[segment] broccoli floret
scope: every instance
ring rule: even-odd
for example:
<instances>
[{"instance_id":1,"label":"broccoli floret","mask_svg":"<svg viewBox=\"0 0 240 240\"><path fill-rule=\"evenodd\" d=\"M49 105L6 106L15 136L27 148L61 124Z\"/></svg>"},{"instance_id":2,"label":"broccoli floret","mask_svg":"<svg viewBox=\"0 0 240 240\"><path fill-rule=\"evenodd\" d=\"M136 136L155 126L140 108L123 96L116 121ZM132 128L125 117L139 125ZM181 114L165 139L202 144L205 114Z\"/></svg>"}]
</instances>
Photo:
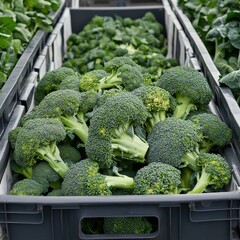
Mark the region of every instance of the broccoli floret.
<instances>
[{"instance_id":1,"label":"broccoli floret","mask_svg":"<svg viewBox=\"0 0 240 240\"><path fill-rule=\"evenodd\" d=\"M32 179L36 181L42 185L44 189L42 193L46 193L48 190L50 186L50 184L54 183L60 180L60 177L57 172L54 171L47 162L40 162L35 166L33 167L32 174Z\"/></svg>"},{"instance_id":2,"label":"broccoli floret","mask_svg":"<svg viewBox=\"0 0 240 240\"><path fill-rule=\"evenodd\" d=\"M98 107L102 105L111 97L121 92L123 90L117 89L116 89L112 88L114 89L105 90L101 96L100 94L97 104Z\"/></svg>"},{"instance_id":3,"label":"broccoli floret","mask_svg":"<svg viewBox=\"0 0 240 240\"><path fill-rule=\"evenodd\" d=\"M64 162L66 162L68 165L69 166L76 163L80 161L81 157L81 155L79 151L75 148L68 144L69 145L64 144L66 145L58 145L59 151L60 151L60 155Z\"/></svg>"},{"instance_id":4,"label":"broccoli floret","mask_svg":"<svg viewBox=\"0 0 240 240\"><path fill-rule=\"evenodd\" d=\"M32 176L32 167L23 167L19 165L14 161L16 160L12 160L10 163L10 165L11 171L12 171L17 174L20 174L27 178L31 178Z\"/></svg>"},{"instance_id":5,"label":"broccoli floret","mask_svg":"<svg viewBox=\"0 0 240 240\"><path fill-rule=\"evenodd\" d=\"M88 135L88 128L87 124L88 118L84 115L89 111L91 111L94 107L98 99L98 93L94 91L90 91L82 93L72 90L59 90L50 93L42 100L40 104L36 107L28 114L22 119L23 123L27 119L44 117L47 118L58 118L63 124L66 130L76 135L81 139L83 143L85 143Z\"/></svg>"},{"instance_id":6,"label":"broccoli floret","mask_svg":"<svg viewBox=\"0 0 240 240\"><path fill-rule=\"evenodd\" d=\"M222 156L218 154L203 153L197 158L196 162L197 166L201 168L201 171L199 171L199 176L197 179L197 183L192 190L188 192L188 194L205 192L207 188L209 186L214 189L217 190L221 189L229 183L231 179L231 170L227 162Z\"/></svg>"},{"instance_id":7,"label":"broccoli floret","mask_svg":"<svg viewBox=\"0 0 240 240\"><path fill-rule=\"evenodd\" d=\"M187 191L188 191L193 188L193 186L196 184L193 184L193 182L195 175L196 172L195 172L191 169L189 167L185 167L181 169L181 178L182 182L181 187L182 191L186 192Z\"/></svg>"},{"instance_id":8,"label":"broccoli floret","mask_svg":"<svg viewBox=\"0 0 240 240\"><path fill-rule=\"evenodd\" d=\"M20 129L20 127L17 127L15 128L9 132L8 136L8 140L10 143L12 149L16 148L15 147L15 145L18 133Z\"/></svg>"},{"instance_id":9,"label":"broccoli floret","mask_svg":"<svg viewBox=\"0 0 240 240\"><path fill-rule=\"evenodd\" d=\"M159 162L153 162L139 170L134 178L134 189L133 194L140 195L144 195L167 194L176 194L180 192L181 180L181 171L176 168L168 164L163 163Z\"/></svg>"},{"instance_id":10,"label":"broccoli floret","mask_svg":"<svg viewBox=\"0 0 240 240\"><path fill-rule=\"evenodd\" d=\"M25 179L20 181L19 181L14 184L13 187L9 193L10 195L27 196L41 196L43 192L43 186L39 183L34 180L30 179Z\"/></svg>"},{"instance_id":11,"label":"broccoli floret","mask_svg":"<svg viewBox=\"0 0 240 240\"><path fill-rule=\"evenodd\" d=\"M179 66L168 69L164 73L156 83L157 86L162 88L170 92L170 94L176 98L178 104L174 112L175 117L185 119L191 110L195 110L199 107L207 106L210 101L212 96L210 88L206 79L197 71L190 67Z\"/></svg>"},{"instance_id":12,"label":"broccoli floret","mask_svg":"<svg viewBox=\"0 0 240 240\"><path fill-rule=\"evenodd\" d=\"M47 194L47 196L64 196L64 195L61 189L53 189L52 191Z\"/></svg>"},{"instance_id":13,"label":"broccoli floret","mask_svg":"<svg viewBox=\"0 0 240 240\"><path fill-rule=\"evenodd\" d=\"M165 120L166 121L161 121L156 124L148 136L147 140L149 144L149 150L147 156L147 162L161 162L169 164L175 167L185 167L187 166L194 170L199 170L196 166L195 161L199 154L199 142L201 138L201 134L200 129L197 125L192 122L188 120L183 120L172 117Z\"/></svg>"},{"instance_id":14,"label":"broccoli floret","mask_svg":"<svg viewBox=\"0 0 240 240\"><path fill-rule=\"evenodd\" d=\"M57 90L65 90L69 89L77 91L79 91L79 88L80 76L76 75L71 75L63 79L61 83L59 85Z\"/></svg>"},{"instance_id":15,"label":"broccoli floret","mask_svg":"<svg viewBox=\"0 0 240 240\"><path fill-rule=\"evenodd\" d=\"M63 178L68 169L67 165L63 161L60 156L60 154L56 144L61 141L66 137L66 132L63 125L59 120L55 119L47 118L49 119L41 118L38 118L27 121L20 130L18 134L14 150L16 163L23 167L31 167L35 165L38 160L43 160L47 161L52 168Z\"/></svg>"},{"instance_id":16,"label":"broccoli floret","mask_svg":"<svg viewBox=\"0 0 240 240\"><path fill-rule=\"evenodd\" d=\"M211 150L215 150L219 148L222 148L231 142L232 132L230 128L215 115L210 113L203 113L191 117L190 120L201 127L203 135L203 137L200 143L199 144L200 148L200 152L210 152Z\"/></svg>"},{"instance_id":17,"label":"broccoli floret","mask_svg":"<svg viewBox=\"0 0 240 240\"><path fill-rule=\"evenodd\" d=\"M98 91L102 89L117 88L124 88L129 91L141 86L143 81L143 77L141 73L141 68L128 57L116 57L106 63L104 67L105 72L102 70L95 70L91 72L87 73L81 78L80 85L80 91L87 91L92 89ZM106 73L103 77L101 73Z\"/></svg>"},{"instance_id":18,"label":"broccoli floret","mask_svg":"<svg viewBox=\"0 0 240 240\"><path fill-rule=\"evenodd\" d=\"M133 179L127 176L119 174L115 169L114 172L117 176L109 176L103 175L99 173L99 166L97 162L92 161L88 159L85 159L71 166L68 171L66 175L62 184L62 190L65 196L87 196L108 195L112 195L111 188L129 189L133 189L134 184Z\"/></svg>"},{"instance_id":19,"label":"broccoli floret","mask_svg":"<svg viewBox=\"0 0 240 240\"><path fill-rule=\"evenodd\" d=\"M74 75L77 73L72 69L64 67L62 67L47 73L44 76L38 84L36 88L35 95L35 103L36 105L40 103L43 98L49 93L53 91L58 90L58 87L62 80L70 76L70 75Z\"/></svg>"},{"instance_id":20,"label":"broccoli floret","mask_svg":"<svg viewBox=\"0 0 240 240\"><path fill-rule=\"evenodd\" d=\"M106 234L144 234L151 233L153 229L152 225L146 218L142 217L107 217L109 218L104 218L104 222L103 227L105 235Z\"/></svg>"},{"instance_id":21,"label":"broccoli floret","mask_svg":"<svg viewBox=\"0 0 240 240\"><path fill-rule=\"evenodd\" d=\"M146 107L149 113L149 116L145 124L147 132L151 132L152 129L154 125L160 121L165 120L167 116L167 112L170 106L171 96L169 92L156 86L142 86L142 87L135 89L132 93L141 99L141 100Z\"/></svg>"},{"instance_id":22,"label":"broccoli floret","mask_svg":"<svg viewBox=\"0 0 240 240\"><path fill-rule=\"evenodd\" d=\"M90 122L89 133L85 148L87 156L91 159L98 162L102 168L109 167L114 164L117 157L143 163L145 160L145 156L148 149L148 143L136 135L133 127L142 126L146 120L147 116L147 110L139 98L128 92L122 92L111 97L101 106L96 110Z\"/></svg>"}]
</instances>

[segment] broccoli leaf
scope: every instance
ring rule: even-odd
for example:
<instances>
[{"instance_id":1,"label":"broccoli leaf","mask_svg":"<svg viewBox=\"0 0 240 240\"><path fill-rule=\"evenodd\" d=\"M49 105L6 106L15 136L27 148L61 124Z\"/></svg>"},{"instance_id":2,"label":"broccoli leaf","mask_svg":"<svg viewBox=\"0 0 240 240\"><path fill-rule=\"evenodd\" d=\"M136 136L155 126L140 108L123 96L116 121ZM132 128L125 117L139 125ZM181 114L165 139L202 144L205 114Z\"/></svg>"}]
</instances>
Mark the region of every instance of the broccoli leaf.
<instances>
[{"instance_id":1,"label":"broccoli leaf","mask_svg":"<svg viewBox=\"0 0 240 240\"><path fill-rule=\"evenodd\" d=\"M240 87L240 70L236 70L238 71L234 71L225 76L218 81L221 83L222 83L226 84L229 88L234 89L239 89Z\"/></svg>"}]
</instances>

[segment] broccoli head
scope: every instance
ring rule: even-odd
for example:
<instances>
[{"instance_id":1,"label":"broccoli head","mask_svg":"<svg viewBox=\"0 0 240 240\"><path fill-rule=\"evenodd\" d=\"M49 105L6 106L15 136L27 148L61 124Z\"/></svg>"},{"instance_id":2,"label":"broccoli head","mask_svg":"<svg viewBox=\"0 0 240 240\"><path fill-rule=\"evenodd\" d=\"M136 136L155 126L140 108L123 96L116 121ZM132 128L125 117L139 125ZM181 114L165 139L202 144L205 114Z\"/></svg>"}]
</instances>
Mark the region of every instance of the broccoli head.
<instances>
[{"instance_id":1,"label":"broccoli head","mask_svg":"<svg viewBox=\"0 0 240 240\"><path fill-rule=\"evenodd\" d=\"M180 192L181 180L181 171L176 168L168 164L163 163L159 162L153 162L139 170L134 178L134 189L133 193L137 195L145 195L168 194L176 194Z\"/></svg>"},{"instance_id":2,"label":"broccoli head","mask_svg":"<svg viewBox=\"0 0 240 240\"><path fill-rule=\"evenodd\" d=\"M149 233L153 230L153 226L152 225L146 218L142 217L107 217L109 218L104 218L104 222L103 227L105 235L106 234L144 234Z\"/></svg>"},{"instance_id":3,"label":"broccoli head","mask_svg":"<svg viewBox=\"0 0 240 240\"><path fill-rule=\"evenodd\" d=\"M201 114L195 115L190 118L190 120L201 127L203 135L203 137L199 144L200 148L200 152L210 152L211 150L215 150L218 148L222 148L231 142L232 132L230 128L215 115L210 113L203 113Z\"/></svg>"},{"instance_id":4,"label":"broccoli head","mask_svg":"<svg viewBox=\"0 0 240 240\"><path fill-rule=\"evenodd\" d=\"M60 177L57 172L54 171L47 162L39 162L38 164L33 167L32 174L32 179L36 181L42 185L44 189L42 193L46 193L48 190L50 186L50 184L54 183L60 180Z\"/></svg>"},{"instance_id":5,"label":"broccoli head","mask_svg":"<svg viewBox=\"0 0 240 240\"><path fill-rule=\"evenodd\" d=\"M150 132L154 125L160 121L165 120L167 116L167 112L170 107L171 96L169 92L156 86L142 86L142 87L135 89L132 93L141 99L143 103L146 107L150 115L145 123L146 125L147 132Z\"/></svg>"},{"instance_id":6,"label":"broccoli head","mask_svg":"<svg viewBox=\"0 0 240 240\"><path fill-rule=\"evenodd\" d=\"M98 162L102 168L109 167L115 164L115 158L121 158L143 163L145 160L145 156L148 149L148 143L143 139L142 139L134 133L134 127L142 126L146 120L147 116L147 110L139 98L128 92L123 92L113 96L97 109L91 119L89 129L89 133L85 148L87 156L91 159Z\"/></svg>"},{"instance_id":7,"label":"broccoli head","mask_svg":"<svg viewBox=\"0 0 240 240\"><path fill-rule=\"evenodd\" d=\"M129 189L133 189L134 184L133 179L127 176L119 174L114 168L114 173L118 176L112 176L102 175L99 171L99 166L97 162L92 161L88 159L85 159L71 166L68 171L66 175L62 184L62 190L65 196L83 196L112 195L111 188Z\"/></svg>"},{"instance_id":8,"label":"broccoli head","mask_svg":"<svg viewBox=\"0 0 240 240\"><path fill-rule=\"evenodd\" d=\"M226 160L220 155L219 154L201 153L199 157L197 158L196 162L197 166L201 168L202 169L198 172L199 174L196 184L192 190L188 192L188 194L197 193L201 193L206 191L208 186L216 190L218 190L229 184L229 183L231 179L231 170Z\"/></svg>"},{"instance_id":9,"label":"broccoli head","mask_svg":"<svg viewBox=\"0 0 240 240\"><path fill-rule=\"evenodd\" d=\"M81 155L79 151L75 148L73 147L69 144L65 144L63 145L58 145L59 151L60 151L60 155L64 162L66 162L68 166L69 166L76 163L80 161L81 157Z\"/></svg>"},{"instance_id":10,"label":"broccoli head","mask_svg":"<svg viewBox=\"0 0 240 240\"><path fill-rule=\"evenodd\" d=\"M195 161L199 154L199 142L201 138L201 134L200 129L197 125L192 122L188 120L183 120L172 117L165 120L166 121L161 121L156 124L148 136L147 140L149 144L149 150L147 156L147 162L161 162L169 164L175 167L185 167L187 166L195 170L199 169L196 166Z\"/></svg>"},{"instance_id":11,"label":"broccoli head","mask_svg":"<svg viewBox=\"0 0 240 240\"><path fill-rule=\"evenodd\" d=\"M27 196L41 196L43 192L44 189L42 185L34 180L32 179L25 179L20 181L19 181L14 184L10 192L9 193L10 195Z\"/></svg>"},{"instance_id":12,"label":"broccoli head","mask_svg":"<svg viewBox=\"0 0 240 240\"><path fill-rule=\"evenodd\" d=\"M10 163L11 172L12 170L14 173L22 175L27 178L31 178L32 176L32 167L23 167L17 164L15 160L13 159Z\"/></svg>"},{"instance_id":13,"label":"broccoli head","mask_svg":"<svg viewBox=\"0 0 240 240\"><path fill-rule=\"evenodd\" d=\"M126 57L116 57L111 60L105 63L104 70L94 70L83 75L80 82L80 91L87 91L91 89L98 91L104 89L115 88L126 89L127 91L131 91L136 88L141 86L143 81L143 77L141 73L141 68L134 62L130 58Z\"/></svg>"},{"instance_id":14,"label":"broccoli head","mask_svg":"<svg viewBox=\"0 0 240 240\"><path fill-rule=\"evenodd\" d=\"M59 120L55 119L47 118L49 119L41 118L35 118L37 119L32 119L26 122L20 130L18 134L14 150L15 158L16 163L23 167L31 167L35 165L38 160L43 160L47 161L52 168L63 178L68 169L67 165L63 161L60 156L59 150L56 144L61 141L66 137L66 132L63 125Z\"/></svg>"},{"instance_id":15,"label":"broccoli head","mask_svg":"<svg viewBox=\"0 0 240 240\"><path fill-rule=\"evenodd\" d=\"M88 135L88 128L87 123L88 119L85 114L93 109L98 99L98 94L94 91L90 91L82 93L72 90L59 90L50 93L44 98L38 106L37 106L23 118L23 122L28 119L44 117L45 118L56 118L60 120L63 124L66 130L76 135L81 139L83 143L85 143Z\"/></svg>"},{"instance_id":16,"label":"broccoli head","mask_svg":"<svg viewBox=\"0 0 240 240\"><path fill-rule=\"evenodd\" d=\"M76 72L70 68L64 67L62 67L47 73L44 76L38 84L36 88L35 95L35 103L36 105L40 103L43 98L50 92L58 90L59 85L62 81L64 79L70 76L71 75L76 75Z\"/></svg>"},{"instance_id":17,"label":"broccoli head","mask_svg":"<svg viewBox=\"0 0 240 240\"><path fill-rule=\"evenodd\" d=\"M198 108L207 106L211 99L212 95L211 90L206 79L197 71L191 67L177 66L166 70L164 73L156 83L157 86L169 91L171 95L175 97L178 105L174 111L174 117L185 119L189 113L189 112Z\"/></svg>"}]
</instances>

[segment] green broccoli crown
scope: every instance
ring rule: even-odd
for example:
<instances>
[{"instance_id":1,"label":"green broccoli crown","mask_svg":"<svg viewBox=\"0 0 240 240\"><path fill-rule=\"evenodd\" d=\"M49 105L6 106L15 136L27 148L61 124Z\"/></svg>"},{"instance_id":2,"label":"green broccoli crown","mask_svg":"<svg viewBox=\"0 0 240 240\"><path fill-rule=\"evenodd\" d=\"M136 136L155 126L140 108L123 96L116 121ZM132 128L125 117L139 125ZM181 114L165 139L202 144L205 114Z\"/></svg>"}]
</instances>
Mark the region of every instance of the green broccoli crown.
<instances>
[{"instance_id":1,"label":"green broccoli crown","mask_svg":"<svg viewBox=\"0 0 240 240\"><path fill-rule=\"evenodd\" d=\"M60 180L60 176L53 170L47 162L40 162L35 166L33 167L32 174L32 179L36 181L42 185L44 189L43 190L44 194L45 193L47 192L51 182L52 183L59 181L57 180Z\"/></svg>"},{"instance_id":2,"label":"green broccoli crown","mask_svg":"<svg viewBox=\"0 0 240 240\"><path fill-rule=\"evenodd\" d=\"M61 189L55 189L53 190L46 195L48 196L63 196L63 193Z\"/></svg>"},{"instance_id":3,"label":"green broccoli crown","mask_svg":"<svg viewBox=\"0 0 240 240\"><path fill-rule=\"evenodd\" d=\"M177 66L166 70L164 73L156 83L156 85L170 92L171 95L175 97L179 106L175 111L175 116L179 118L185 118L191 110L195 109L200 106L206 106L210 101L212 96L210 88L207 81L199 72L192 68L188 67L181 66Z\"/></svg>"},{"instance_id":4,"label":"green broccoli crown","mask_svg":"<svg viewBox=\"0 0 240 240\"><path fill-rule=\"evenodd\" d=\"M59 151L56 144L61 141L66 137L66 132L63 125L59 120L55 119L47 118L49 119L41 118L36 118L26 122L21 129L18 134L17 140L15 146L15 156L17 164L24 167L30 167L36 164L37 160L43 160L47 161L50 165L59 175L63 177L67 170L67 166L63 162L59 154Z\"/></svg>"},{"instance_id":5,"label":"green broccoli crown","mask_svg":"<svg viewBox=\"0 0 240 240\"><path fill-rule=\"evenodd\" d=\"M72 90L79 91L80 75L76 75L78 74L74 75L71 75L63 79L61 83L59 85L57 90L65 90L70 89Z\"/></svg>"},{"instance_id":6,"label":"green broccoli crown","mask_svg":"<svg viewBox=\"0 0 240 240\"><path fill-rule=\"evenodd\" d=\"M26 179L19 181L14 184L12 189L11 190L9 194L11 195L26 196L41 196L43 192L43 186L39 183L34 180L30 179Z\"/></svg>"},{"instance_id":7,"label":"green broccoli crown","mask_svg":"<svg viewBox=\"0 0 240 240\"><path fill-rule=\"evenodd\" d=\"M143 161L148 148L148 144L135 135L132 126L139 126L143 125L147 117L147 112L146 108L140 100L135 96L128 92L122 92L111 97L102 105L96 111L90 122L89 133L88 139L86 143L86 152L88 157L93 160L99 162L101 166L110 167L114 163L113 158L115 156L122 156L123 158L132 159ZM138 146L134 144L140 144Z\"/></svg>"},{"instance_id":8,"label":"green broccoli crown","mask_svg":"<svg viewBox=\"0 0 240 240\"><path fill-rule=\"evenodd\" d=\"M169 164L175 167L185 166L186 165L191 164L194 169L195 164L194 163L197 156L198 144L201 138L200 130L198 126L192 122L188 120L183 120L172 117L165 120L166 121L161 121L156 124L148 136L147 140L149 144L149 150L147 156L147 160L149 163L154 162L161 162Z\"/></svg>"},{"instance_id":9,"label":"green broccoli crown","mask_svg":"<svg viewBox=\"0 0 240 240\"><path fill-rule=\"evenodd\" d=\"M139 195L145 195L166 194L174 194L179 193L179 188L181 184L181 171L176 168L168 164L163 163L159 162L154 162L144 167L139 170L138 171L134 179L134 192L132 193Z\"/></svg>"},{"instance_id":10,"label":"green broccoli crown","mask_svg":"<svg viewBox=\"0 0 240 240\"><path fill-rule=\"evenodd\" d=\"M64 67L61 67L61 68L54 70L50 72L46 73L37 86L35 93L35 104L39 104L44 97L49 93L53 91L57 90L59 85L62 81L63 80L71 75L75 75L77 73L72 69Z\"/></svg>"},{"instance_id":11,"label":"green broccoli crown","mask_svg":"<svg viewBox=\"0 0 240 240\"><path fill-rule=\"evenodd\" d=\"M85 187L83 183L87 175L89 177L97 175L99 170L99 164L88 159L85 159L71 166L70 167L63 181L62 186L62 191L65 196L81 196L85 195L86 188Z\"/></svg>"},{"instance_id":12,"label":"green broccoli crown","mask_svg":"<svg viewBox=\"0 0 240 240\"><path fill-rule=\"evenodd\" d=\"M197 166L201 167L201 172L196 185L195 186L189 193L201 193L205 191L208 186L212 187L214 189L220 189L227 185L230 182L231 178L231 170L227 162L222 156L218 154L217 154L204 153L200 154L196 161Z\"/></svg>"},{"instance_id":13,"label":"green broccoli crown","mask_svg":"<svg viewBox=\"0 0 240 240\"><path fill-rule=\"evenodd\" d=\"M145 218L141 217L111 217L107 218L104 218L104 224L103 226L105 235L106 234L142 234L151 233L153 227L151 223Z\"/></svg>"},{"instance_id":14,"label":"green broccoli crown","mask_svg":"<svg viewBox=\"0 0 240 240\"><path fill-rule=\"evenodd\" d=\"M117 72L117 71L119 68L124 66L125 65L129 65L133 67L136 67L141 73L141 67L134 62L131 58L124 56L120 57L116 57L109 61L105 63L104 68L105 71L109 73Z\"/></svg>"},{"instance_id":15,"label":"green broccoli crown","mask_svg":"<svg viewBox=\"0 0 240 240\"><path fill-rule=\"evenodd\" d=\"M38 106L33 109L33 111L26 115L25 119L40 117L51 118L57 118L63 123L66 130L71 132L78 136L82 141L82 142L86 142L87 137L88 133L88 127L86 123L88 119L85 115L87 112L93 109L98 99L98 95L95 91L90 91L82 93L72 90L59 90L50 93L44 98Z\"/></svg>"},{"instance_id":16,"label":"green broccoli crown","mask_svg":"<svg viewBox=\"0 0 240 240\"><path fill-rule=\"evenodd\" d=\"M200 151L208 152L215 147L219 147L221 148L225 146L230 143L232 135L232 132L230 128L215 115L210 113L203 113L201 114L195 115L190 118L191 121L198 125L202 128L203 138L201 142L200 143Z\"/></svg>"},{"instance_id":17,"label":"green broccoli crown","mask_svg":"<svg viewBox=\"0 0 240 240\"><path fill-rule=\"evenodd\" d=\"M101 106L102 105L111 97L121 92L123 90L112 88L114 89L109 89L104 91L102 95L100 95L97 103L97 106Z\"/></svg>"},{"instance_id":18,"label":"green broccoli crown","mask_svg":"<svg viewBox=\"0 0 240 240\"><path fill-rule=\"evenodd\" d=\"M81 160L81 156L80 151L79 151L75 148L68 144L64 144L66 145L58 145L59 151L60 151L60 155L64 162L65 162L69 165L79 162Z\"/></svg>"},{"instance_id":19,"label":"green broccoli crown","mask_svg":"<svg viewBox=\"0 0 240 240\"><path fill-rule=\"evenodd\" d=\"M85 196L108 195L112 195L111 188L133 189L133 179L124 175L116 173L119 176L106 176L99 173L99 164L88 159L84 159L74 165L70 167L70 168L66 175L62 184L62 190L64 195L71 196Z\"/></svg>"},{"instance_id":20,"label":"green broccoli crown","mask_svg":"<svg viewBox=\"0 0 240 240\"><path fill-rule=\"evenodd\" d=\"M81 80L80 81L80 90L83 91L95 90L99 90L99 86L100 82L99 81L104 78L106 78L110 75L108 73L103 70L93 70L89 72L88 72L82 76Z\"/></svg>"},{"instance_id":21,"label":"green broccoli crown","mask_svg":"<svg viewBox=\"0 0 240 240\"><path fill-rule=\"evenodd\" d=\"M167 91L156 86L143 86L134 90L132 93L137 96L141 99L148 110L150 112L167 111L170 105L170 95Z\"/></svg>"},{"instance_id":22,"label":"green broccoli crown","mask_svg":"<svg viewBox=\"0 0 240 240\"><path fill-rule=\"evenodd\" d=\"M15 147L15 145L17 138L19 130L20 132L20 127L16 127L16 128L10 131L8 137L8 139L10 143L12 149L16 148Z\"/></svg>"}]
</instances>

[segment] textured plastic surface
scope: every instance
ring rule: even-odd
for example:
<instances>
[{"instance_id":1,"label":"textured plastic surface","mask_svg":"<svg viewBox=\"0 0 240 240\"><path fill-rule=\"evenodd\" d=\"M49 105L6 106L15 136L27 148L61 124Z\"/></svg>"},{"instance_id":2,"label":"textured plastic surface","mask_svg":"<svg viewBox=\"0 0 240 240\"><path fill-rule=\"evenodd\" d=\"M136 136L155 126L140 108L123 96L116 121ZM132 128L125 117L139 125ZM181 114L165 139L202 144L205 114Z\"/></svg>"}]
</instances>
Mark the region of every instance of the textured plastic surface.
<instances>
[{"instance_id":1,"label":"textured plastic surface","mask_svg":"<svg viewBox=\"0 0 240 240\"><path fill-rule=\"evenodd\" d=\"M167 240L200 240L207 239L228 240L233 239L233 231L236 235L239 228L240 212L239 190L235 180L238 176L237 169L233 166L233 178L226 192L182 195L136 196L84 197L19 197L7 195L0 196L0 222L8 240L43 240L56 240L99 239L144 239ZM193 65L197 70L201 70L197 60L192 55L192 51L187 42L180 25L168 6L162 7L158 7L148 8L122 8L100 9L72 9L69 13L65 12L66 16L71 16L71 25L74 33L80 31L90 18L96 14L103 15L112 15L129 16L135 18L142 16L146 11L150 11L154 13L159 21L165 26L173 25L166 33L169 41L172 36L171 44L172 48L169 52L169 56L176 56L183 65ZM133 216L154 217L158 219L157 230L151 234L137 235L128 235L84 234L81 230L81 219L95 217L111 217L114 216L123 216L128 217ZM231 146L225 149L223 153L230 164L234 163L236 156ZM215 114L219 114L218 107L213 101L209 107ZM63 43L66 41L63 29L62 34ZM52 43L48 45L53 45L57 35L55 33ZM179 39L183 39L183 44L179 44Z\"/></svg>"}]
</instances>

